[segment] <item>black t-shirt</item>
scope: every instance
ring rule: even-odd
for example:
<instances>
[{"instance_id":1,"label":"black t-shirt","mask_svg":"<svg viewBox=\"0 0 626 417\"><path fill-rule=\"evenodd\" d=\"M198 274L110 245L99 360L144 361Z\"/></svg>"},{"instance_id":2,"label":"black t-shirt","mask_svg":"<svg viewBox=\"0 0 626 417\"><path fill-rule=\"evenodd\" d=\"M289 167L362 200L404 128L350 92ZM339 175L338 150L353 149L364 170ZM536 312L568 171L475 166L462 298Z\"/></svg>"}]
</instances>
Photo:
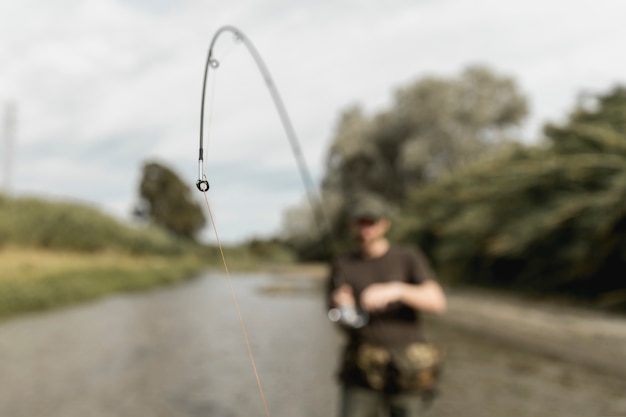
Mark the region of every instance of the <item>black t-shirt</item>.
<instances>
[{"instance_id":1,"label":"black t-shirt","mask_svg":"<svg viewBox=\"0 0 626 417\"><path fill-rule=\"evenodd\" d=\"M327 288L328 302L330 306L330 295L339 286L346 284L352 287L357 303L363 290L370 284L397 281L418 284L435 277L425 256L418 249L392 246L384 256L376 258L365 258L358 253L354 253L337 259L332 266ZM390 305L382 311L371 313L368 324L359 329L346 329L349 336L349 345L353 346L364 342L386 347L403 347L411 343L423 340L419 312L410 307L398 302Z\"/></svg>"}]
</instances>

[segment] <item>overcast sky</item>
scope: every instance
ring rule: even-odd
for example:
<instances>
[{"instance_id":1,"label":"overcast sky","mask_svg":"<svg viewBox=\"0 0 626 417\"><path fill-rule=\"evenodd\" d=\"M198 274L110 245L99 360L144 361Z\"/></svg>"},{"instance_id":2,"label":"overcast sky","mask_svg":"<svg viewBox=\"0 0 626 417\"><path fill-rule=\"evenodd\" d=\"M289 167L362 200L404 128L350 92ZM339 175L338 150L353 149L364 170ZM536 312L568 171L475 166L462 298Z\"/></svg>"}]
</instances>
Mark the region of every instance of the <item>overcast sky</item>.
<instances>
[{"instance_id":1,"label":"overcast sky","mask_svg":"<svg viewBox=\"0 0 626 417\"><path fill-rule=\"evenodd\" d=\"M0 108L4 117L6 102L17 102L17 135L9 185L13 193L80 200L127 220L136 198L142 162L155 159L170 166L193 188L197 177L197 157L201 89L204 63L211 38L223 24L240 28L258 49L279 88L313 174L318 179L340 112L357 102L371 114L389 106L394 90L426 75L454 76L469 64L484 63L498 73L513 77L530 102L531 114L523 130L526 141L538 139L543 122L563 119L581 91L604 92L617 83L626 83L626 56L624 51L626 1L534 0L517 1L485 0L321 0L315 1L255 0L5 0L0 3ZM227 243L278 232L284 209L303 201L303 188L284 131L263 80L244 46L227 34L220 37L216 52L221 65L209 85L212 94L206 163L211 199L220 235ZM7 150L1 145L2 162L5 166Z\"/></svg>"}]
</instances>

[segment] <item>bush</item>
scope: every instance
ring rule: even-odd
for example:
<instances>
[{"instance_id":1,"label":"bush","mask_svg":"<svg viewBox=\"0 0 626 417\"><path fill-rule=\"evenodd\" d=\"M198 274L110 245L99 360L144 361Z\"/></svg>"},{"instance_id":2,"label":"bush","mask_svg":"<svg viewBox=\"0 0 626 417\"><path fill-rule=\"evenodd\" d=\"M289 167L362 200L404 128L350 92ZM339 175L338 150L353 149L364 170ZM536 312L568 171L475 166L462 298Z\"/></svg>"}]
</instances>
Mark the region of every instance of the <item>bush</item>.
<instances>
[{"instance_id":1,"label":"bush","mask_svg":"<svg viewBox=\"0 0 626 417\"><path fill-rule=\"evenodd\" d=\"M176 239L156 227L141 227L125 224L105 214L96 208L83 204L43 200L34 198L10 198L0 195L0 245L12 245L44 248L56 250L71 250L83 252L91 252L110 250L133 254L178 255L196 246L190 242Z\"/></svg>"}]
</instances>

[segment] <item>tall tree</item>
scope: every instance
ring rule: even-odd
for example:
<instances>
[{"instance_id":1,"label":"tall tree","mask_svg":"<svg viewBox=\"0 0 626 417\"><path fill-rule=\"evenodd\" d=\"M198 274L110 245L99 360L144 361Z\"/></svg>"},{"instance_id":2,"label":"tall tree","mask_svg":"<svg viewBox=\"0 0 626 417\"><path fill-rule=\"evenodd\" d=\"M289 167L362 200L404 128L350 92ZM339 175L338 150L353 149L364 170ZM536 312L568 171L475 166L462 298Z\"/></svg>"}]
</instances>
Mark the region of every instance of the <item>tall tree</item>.
<instances>
[{"instance_id":1,"label":"tall tree","mask_svg":"<svg viewBox=\"0 0 626 417\"><path fill-rule=\"evenodd\" d=\"M201 205L192 198L189 187L180 179L176 173L167 167L157 162L148 162L143 165L143 173L139 189L141 201L135 211L136 215L164 228L176 236L194 240L197 234L204 226L206 221Z\"/></svg>"},{"instance_id":2,"label":"tall tree","mask_svg":"<svg viewBox=\"0 0 626 417\"><path fill-rule=\"evenodd\" d=\"M359 106L348 108L341 116L327 156L326 170L322 185L324 205L337 236L345 236L347 229L346 208L357 194L371 194L388 200L391 205L401 206L412 189L433 181L488 154L516 139L517 128L527 114L527 103L511 78L499 75L484 67L473 66L466 69L456 78L425 77L397 90L390 108L372 116L367 116ZM300 244L310 240L315 234L310 233L292 240ZM306 209L302 209L297 217L306 218ZM291 228L292 235L298 233L298 228ZM297 208L290 212L291 217L296 216Z\"/></svg>"},{"instance_id":3,"label":"tall tree","mask_svg":"<svg viewBox=\"0 0 626 417\"><path fill-rule=\"evenodd\" d=\"M398 90L391 108L369 118L357 107L348 109L342 116L327 158L327 170L323 185L326 190L337 190L345 194L363 190L380 195L394 202L401 202L409 190L421 184L435 179L475 160L497 145L516 137L516 129L527 114L527 103L510 77L497 75L485 67L473 66L463 71L458 78L426 77Z\"/></svg>"}]
</instances>

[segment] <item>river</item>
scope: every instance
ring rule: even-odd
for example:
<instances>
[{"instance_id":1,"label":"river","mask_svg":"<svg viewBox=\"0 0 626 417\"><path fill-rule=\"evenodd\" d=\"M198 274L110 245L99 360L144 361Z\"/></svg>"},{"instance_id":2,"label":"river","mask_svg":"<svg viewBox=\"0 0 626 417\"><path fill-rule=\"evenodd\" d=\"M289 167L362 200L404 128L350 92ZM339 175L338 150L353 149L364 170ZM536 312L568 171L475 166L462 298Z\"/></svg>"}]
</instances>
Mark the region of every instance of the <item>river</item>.
<instances>
[{"instance_id":1,"label":"river","mask_svg":"<svg viewBox=\"0 0 626 417\"><path fill-rule=\"evenodd\" d=\"M20 317L0 323L0 416L13 417L233 417L265 416L264 410L227 279L219 274L208 274L183 284L139 294L122 295L66 309ZM440 319L428 319L427 335L447 346L448 358L440 396L426 414L434 416L626 416L626 381L552 357L533 352L453 326ZM338 388L333 378L341 336L326 318L318 280L304 277L275 276L264 274L243 274L234 276L232 282L242 314L271 417L331 417L336 415Z\"/></svg>"}]
</instances>

